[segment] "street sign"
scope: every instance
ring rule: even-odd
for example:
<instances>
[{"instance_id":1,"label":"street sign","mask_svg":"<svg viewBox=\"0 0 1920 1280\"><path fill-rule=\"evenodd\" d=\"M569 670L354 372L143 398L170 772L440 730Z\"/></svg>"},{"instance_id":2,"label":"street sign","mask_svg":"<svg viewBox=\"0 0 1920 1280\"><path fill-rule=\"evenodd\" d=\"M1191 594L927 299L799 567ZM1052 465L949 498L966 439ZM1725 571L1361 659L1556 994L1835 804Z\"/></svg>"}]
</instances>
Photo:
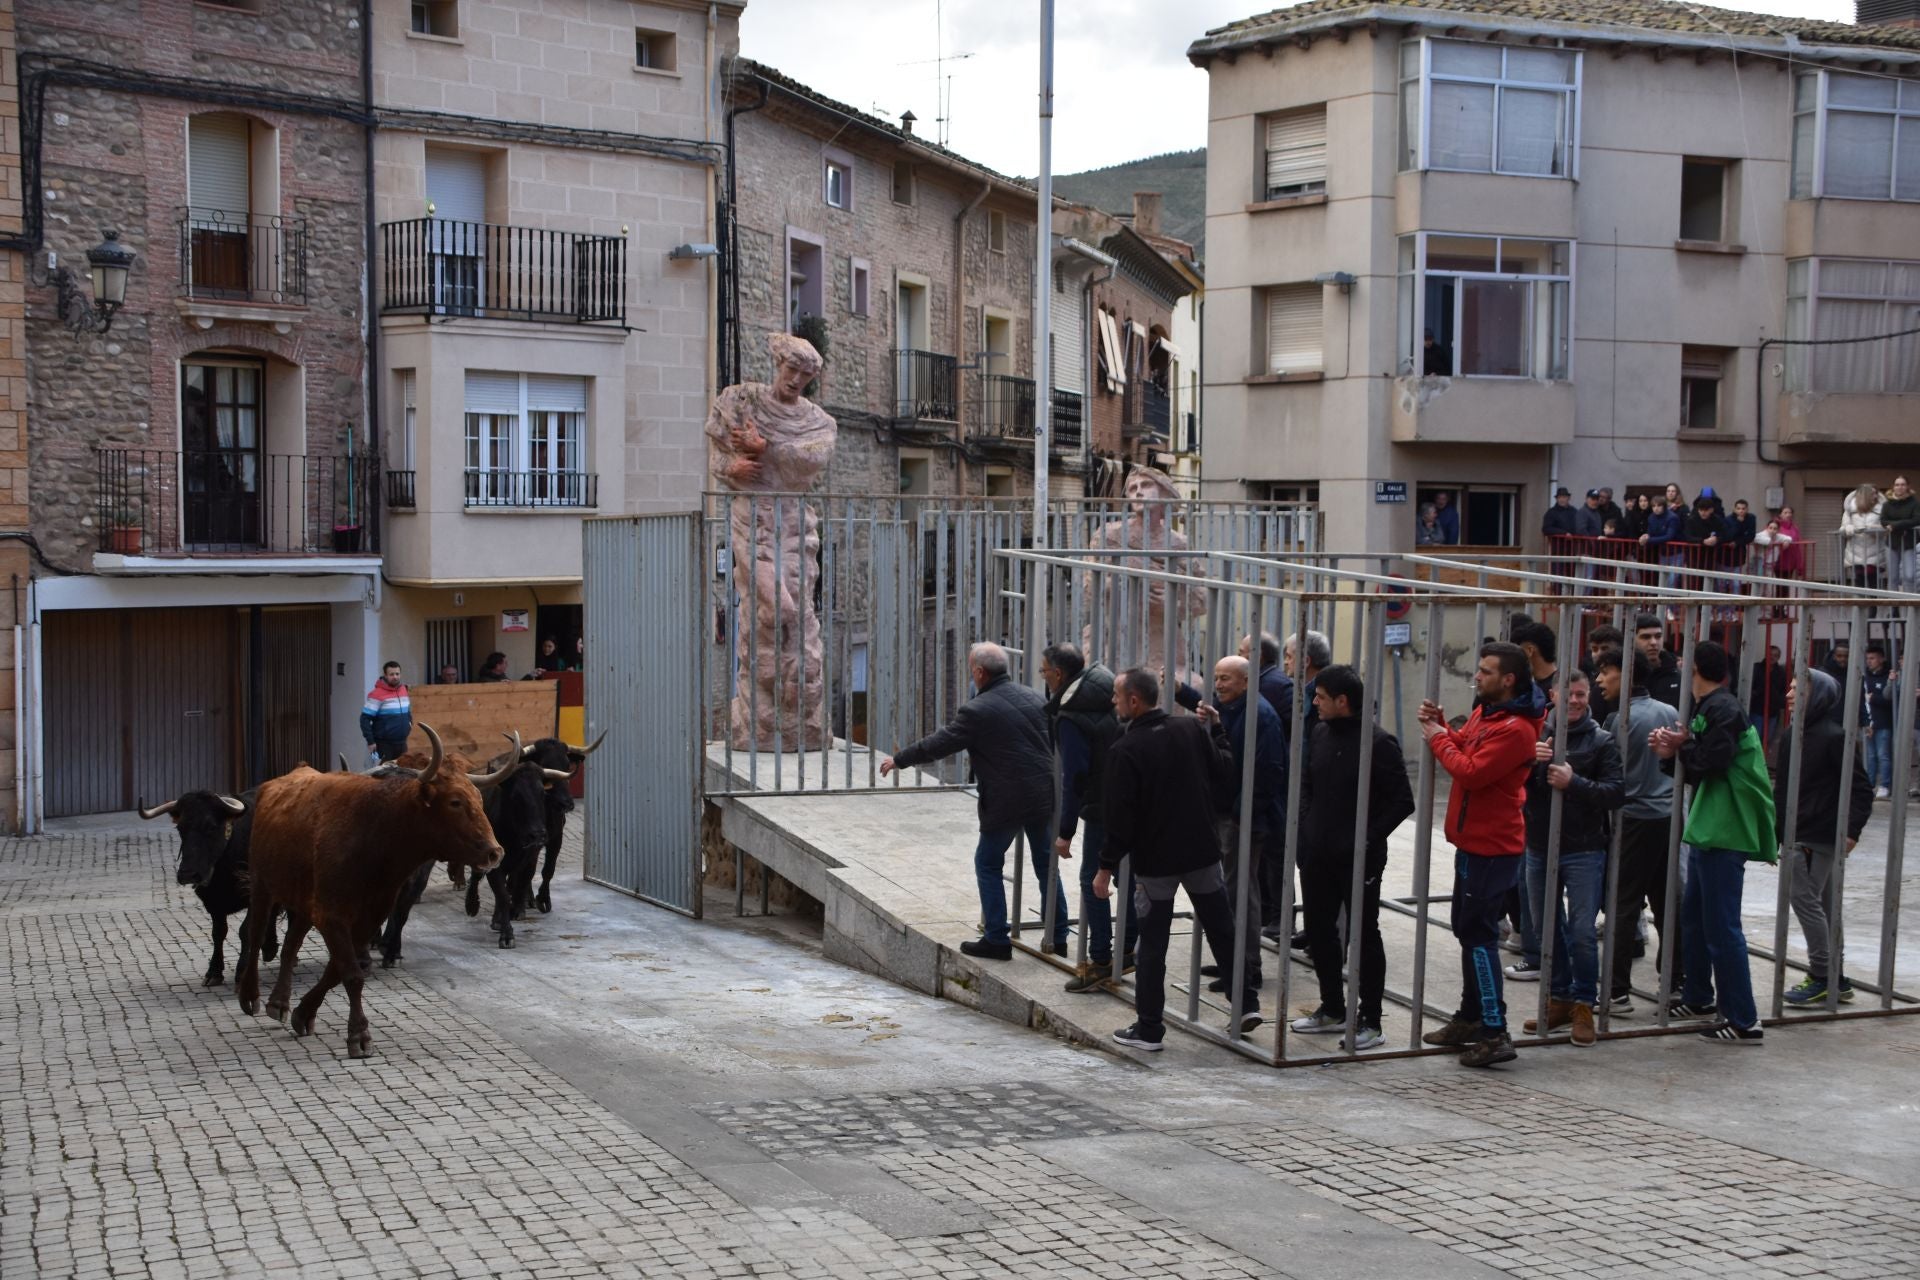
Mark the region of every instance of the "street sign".
<instances>
[{"instance_id":1,"label":"street sign","mask_svg":"<svg viewBox=\"0 0 1920 1280\"><path fill-rule=\"evenodd\" d=\"M1384 646L1388 648L1404 647L1410 645L1412 637L1412 623L1385 623L1384 628Z\"/></svg>"},{"instance_id":2,"label":"street sign","mask_svg":"<svg viewBox=\"0 0 1920 1280\"><path fill-rule=\"evenodd\" d=\"M1406 482L1376 481L1374 485L1374 501L1378 504L1404 504L1408 502L1408 487Z\"/></svg>"}]
</instances>

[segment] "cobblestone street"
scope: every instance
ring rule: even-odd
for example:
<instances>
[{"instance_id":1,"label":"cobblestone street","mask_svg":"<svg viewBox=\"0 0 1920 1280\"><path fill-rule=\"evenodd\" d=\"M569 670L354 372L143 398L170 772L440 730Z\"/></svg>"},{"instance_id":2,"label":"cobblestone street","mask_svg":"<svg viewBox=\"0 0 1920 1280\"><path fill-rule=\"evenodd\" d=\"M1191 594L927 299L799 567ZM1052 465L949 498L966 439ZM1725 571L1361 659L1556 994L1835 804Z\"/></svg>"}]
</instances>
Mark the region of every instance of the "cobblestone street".
<instances>
[{"instance_id":1,"label":"cobblestone street","mask_svg":"<svg viewBox=\"0 0 1920 1280\"><path fill-rule=\"evenodd\" d=\"M793 1276L798 1277L1703 1275L1876 1277L1920 1274L1920 1129L1911 1097L1920 1019L1901 1018L1782 1030L1757 1051L1727 1050L1686 1037L1529 1052L1503 1072L1471 1075L1440 1059L1284 1072L1236 1062L1200 1069L1141 1066L1051 1040L823 961L791 920L689 922L578 880L577 837L554 887L555 914L530 918L506 952L439 875L409 926L405 962L367 983L374 1057L346 1059L344 994L330 998L310 1039L239 1011L229 985L205 990L206 915L174 878L172 828L114 818L71 823L47 837L0 842L0 904L10 988L0 1011L0 1276ZM317 978L325 950L314 938L303 952L297 990Z\"/></svg>"}]
</instances>

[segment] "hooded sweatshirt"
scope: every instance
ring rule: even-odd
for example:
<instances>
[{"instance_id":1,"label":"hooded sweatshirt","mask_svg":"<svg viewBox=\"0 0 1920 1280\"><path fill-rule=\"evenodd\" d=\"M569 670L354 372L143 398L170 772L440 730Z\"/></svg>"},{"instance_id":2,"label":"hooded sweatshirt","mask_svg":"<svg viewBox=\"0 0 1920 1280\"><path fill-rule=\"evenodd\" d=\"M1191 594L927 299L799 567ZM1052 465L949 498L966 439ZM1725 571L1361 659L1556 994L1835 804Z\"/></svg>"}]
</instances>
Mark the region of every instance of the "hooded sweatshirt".
<instances>
[{"instance_id":1,"label":"hooded sweatshirt","mask_svg":"<svg viewBox=\"0 0 1920 1280\"><path fill-rule=\"evenodd\" d=\"M1805 707L1804 748L1794 844L1831 854L1837 823L1842 758L1846 744L1842 708L1843 693L1839 684L1821 671L1809 671L1809 695ZM1849 838L1857 840L1872 813L1873 787L1864 767L1863 752L1856 750L1848 795L1847 827ZM1792 732L1783 729L1775 738L1773 791L1777 836L1784 843L1789 794L1788 783L1792 754Z\"/></svg>"},{"instance_id":2,"label":"hooded sweatshirt","mask_svg":"<svg viewBox=\"0 0 1920 1280\"><path fill-rule=\"evenodd\" d=\"M1565 751L1574 775L1562 802L1561 849L1569 853L1607 849L1610 839L1609 813L1622 805L1625 795L1620 759L1613 739L1590 714L1568 724ZM1526 785L1525 817L1527 848L1543 853L1549 850L1553 788L1547 779L1548 763L1535 762ZM1550 740L1554 729L1551 716L1541 727L1541 740Z\"/></svg>"},{"instance_id":3,"label":"hooded sweatshirt","mask_svg":"<svg viewBox=\"0 0 1920 1280\"><path fill-rule=\"evenodd\" d=\"M1112 705L1114 676L1104 666L1096 663L1086 668L1049 700L1046 707L1058 755L1061 779L1060 838L1071 839L1081 817L1098 822L1102 815L1104 773L1108 749L1121 733Z\"/></svg>"},{"instance_id":4,"label":"hooded sweatshirt","mask_svg":"<svg viewBox=\"0 0 1920 1280\"><path fill-rule=\"evenodd\" d=\"M1532 768L1541 712L1530 680L1528 688L1507 702L1477 705L1461 729L1448 729L1427 739L1428 748L1453 780L1445 828L1446 838L1463 852L1493 856L1520 856L1525 848L1524 800L1526 782Z\"/></svg>"},{"instance_id":5,"label":"hooded sweatshirt","mask_svg":"<svg viewBox=\"0 0 1920 1280\"><path fill-rule=\"evenodd\" d=\"M363 741L373 744L405 743L411 732L410 695L407 686L389 687L384 678L377 681L367 695L359 720Z\"/></svg>"}]
</instances>

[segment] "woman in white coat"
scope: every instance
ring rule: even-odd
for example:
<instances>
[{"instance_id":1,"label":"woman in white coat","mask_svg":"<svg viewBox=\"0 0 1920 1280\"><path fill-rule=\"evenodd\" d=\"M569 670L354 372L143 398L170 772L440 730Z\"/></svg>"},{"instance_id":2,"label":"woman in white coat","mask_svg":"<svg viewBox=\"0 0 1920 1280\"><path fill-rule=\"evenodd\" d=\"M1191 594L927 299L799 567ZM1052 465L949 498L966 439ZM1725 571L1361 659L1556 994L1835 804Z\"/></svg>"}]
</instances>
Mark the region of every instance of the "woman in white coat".
<instances>
[{"instance_id":1,"label":"woman in white coat","mask_svg":"<svg viewBox=\"0 0 1920 1280\"><path fill-rule=\"evenodd\" d=\"M1860 486L1845 499L1840 527L1843 561L1850 584L1858 587L1875 588L1882 574L1887 548L1887 535L1880 518L1881 497L1874 485L1867 483Z\"/></svg>"}]
</instances>

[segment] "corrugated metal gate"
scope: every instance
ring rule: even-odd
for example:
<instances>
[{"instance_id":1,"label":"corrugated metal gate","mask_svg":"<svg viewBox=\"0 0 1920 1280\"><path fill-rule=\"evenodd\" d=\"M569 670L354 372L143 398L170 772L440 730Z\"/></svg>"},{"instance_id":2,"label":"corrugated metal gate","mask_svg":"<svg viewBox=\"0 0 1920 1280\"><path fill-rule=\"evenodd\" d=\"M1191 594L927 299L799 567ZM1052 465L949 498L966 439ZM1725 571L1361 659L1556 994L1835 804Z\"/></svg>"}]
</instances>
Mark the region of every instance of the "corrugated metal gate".
<instances>
[{"instance_id":1,"label":"corrugated metal gate","mask_svg":"<svg viewBox=\"0 0 1920 1280\"><path fill-rule=\"evenodd\" d=\"M586 878L695 917L701 914L701 805L704 729L700 722L700 676L704 636L699 513L594 519L583 522L587 733L608 735L593 761L598 784L587 789Z\"/></svg>"}]
</instances>

